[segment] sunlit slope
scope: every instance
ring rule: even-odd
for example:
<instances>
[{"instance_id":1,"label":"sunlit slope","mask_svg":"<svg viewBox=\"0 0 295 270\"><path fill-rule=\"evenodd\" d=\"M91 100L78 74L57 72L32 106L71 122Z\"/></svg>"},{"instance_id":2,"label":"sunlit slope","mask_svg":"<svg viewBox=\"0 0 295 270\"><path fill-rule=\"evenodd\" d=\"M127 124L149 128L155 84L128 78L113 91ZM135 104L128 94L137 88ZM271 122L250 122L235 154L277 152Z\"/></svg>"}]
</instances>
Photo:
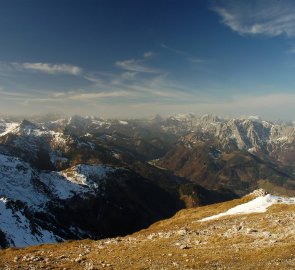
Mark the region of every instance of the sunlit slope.
<instances>
[{"instance_id":1,"label":"sunlit slope","mask_svg":"<svg viewBox=\"0 0 295 270\"><path fill-rule=\"evenodd\" d=\"M0 267L14 269L28 269L33 266L37 269L167 269L293 269L295 262L294 252L295 244L295 210L294 199L289 199L268 195L264 195L257 200L253 194L240 199L213 205L183 210L179 212L172 218L157 223L146 229L127 237L108 239L97 241L88 240L68 242L52 245L45 245L23 249L8 249L0 252ZM205 221L201 220L227 211L238 206L245 209L248 205L252 210L245 214L233 213ZM260 212L256 213L257 208Z\"/></svg>"}]
</instances>

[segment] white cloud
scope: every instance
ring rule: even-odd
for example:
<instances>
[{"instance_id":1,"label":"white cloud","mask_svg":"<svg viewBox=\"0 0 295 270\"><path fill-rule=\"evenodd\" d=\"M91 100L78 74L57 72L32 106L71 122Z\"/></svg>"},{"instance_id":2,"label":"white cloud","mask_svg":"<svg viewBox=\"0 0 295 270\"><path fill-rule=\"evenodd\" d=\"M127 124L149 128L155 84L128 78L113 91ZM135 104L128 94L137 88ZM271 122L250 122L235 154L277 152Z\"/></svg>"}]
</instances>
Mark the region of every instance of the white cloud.
<instances>
[{"instance_id":1,"label":"white cloud","mask_svg":"<svg viewBox=\"0 0 295 270\"><path fill-rule=\"evenodd\" d=\"M26 62L28 63L12 63L12 66L17 69L26 70L30 70L44 73L49 74L67 74L74 75L76 76L81 74L82 73L82 69L80 67L66 64L60 64L40 63L42 62L34 63L30 63Z\"/></svg>"},{"instance_id":2,"label":"white cloud","mask_svg":"<svg viewBox=\"0 0 295 270\"><path fill-rule=\"evenodd\" d=\"M167 77L160 75L150 79L144 79L127 83L122 79L118 81L118 85L107 84L105 88L89 89L78 89L55 92L47 91L25 93L10 91L4 88L0 92L0 105L3 111L14 114L18 113L57 112L61 112L87 114L93 114L108 117L112 116L121 117L140 117L157 114L170 115L174 113L186 113L193 112L198 114L213 113L220 115L236 116L254 114L260 115L264 118L273 119L289 119L295 113L295 94L287 93L260 95L253 96L244 94L232 97L219 98L209 95L203 91L194 90L193 92L182 85L177 85Z\"/></svg>"},{"instance_id":3,"label":"white cloud","mask_svg":"<svg viewBox=\"0 0 295 270\"><path fill-rule=\"evenodd\" d=\"M118 61L115 64L115 65L120 68L128 71L144 73L160 73L160 71L156 69L149 67L145 65L143 60L139 59L128 59L130 60Z\"/></svg>"},{"instance_id":4,"label":"white cloud","mask_svg":"<svg viewBox=\"0 0 295 270\"><path fill-rule=\"evenodd\" d=\"M254 35L258 34L272 37L274 36L285 35L289 37L295 37L295 8L294 1L290 0L281 1L275 0L257 0L255 1L251 0L247 1L235 0L229 0L227 1L219 1L213 9L218 14L222 17L222 22L236 32L242 35L247 34Z\"/></svg>"},{"instance_id":5,"label":"white cloud","mask_svg":"<svg viewBox=\"0 0 295 270\"><path fill-rule=\"evenodd\" d=\"M70 96L67 98L74 100L89 100L103 98L108 98L125 97L131 95L131 92L125 91L112 91L114 92L109 92L91 93L80 93L72 95L68 95Z\"/></svg>"},{"instance_id":6,"label":"white cloud","mask_svg":"<svg viewBox=\"0 0 295 270\"><path fill-rule=\"evenodd\" d=\"M146 52L143 54L143 57L147 59L153 57L154 55L154 53L150 51Z\"/></svg>"},{"instance_id":7,"label":"white cloud","mask_svg":"<svg viewBox=\"0 0 295 270\"><path fill-rule=\"evenodd\" d=\"M135 72L128 71L124 72L121 74L121 76L122 78L128 80L134 80L136 76L138 73L139 72Z\"/></svg>"},{"instance_id":8,"label":"white cloud","mask_svg":"<svg viewBox=\"0 0 295 270\"><path fill-rule=\"evenodd\" d=\"M142 58L138 59L129 59L121 61L117 61L115 62L115 66L116 66L124 70L125 70L126 79L130 78L130 74L132 78L133 77L138 73L162 73L162 71L158 69L147 66L146 63L148 60L154 56L154 53L150 51L146 51L148 52L143 53ZM124 77L124 72L123 75Z\"/></svg>"}]
</instances>

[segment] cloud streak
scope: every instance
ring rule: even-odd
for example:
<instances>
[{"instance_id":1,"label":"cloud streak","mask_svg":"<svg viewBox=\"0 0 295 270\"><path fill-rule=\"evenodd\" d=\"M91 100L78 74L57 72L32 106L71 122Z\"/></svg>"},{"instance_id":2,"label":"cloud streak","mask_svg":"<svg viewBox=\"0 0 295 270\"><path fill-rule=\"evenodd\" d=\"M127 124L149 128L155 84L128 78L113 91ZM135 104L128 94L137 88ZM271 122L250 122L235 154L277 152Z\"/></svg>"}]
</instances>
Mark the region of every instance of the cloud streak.
<instances>
[{"instance_id":1,"label":"cloud streak","mask_svg":"<svg viewBox=\"0 0 295 270\"><path fill-rule=\"evenodd\" d=\"M130 92L126 91L114 91L110 92L102 92L96 93L92 92L84 93L77 93L60 95L59 98L62 97L73 100L90 100L95 99L110 98L114 98L130 96L131 94Z\"/></svg>"},{"instance_id":2,"label":"cloud streak","mask_svg":"<svg viewBox=\"0 0 295 270\"><path fill-rule=\"evenodd\" d=\"M146 64L155 54L149 51L142 54L142 58L138 59L132 59L114 62L119 69L112 72L92 71L83 70L78 67L65 64L56 65L47 63L24 63L14 62L0 63L3 70L9 74L14 74L19 76L17 81L8 85L0 91L2 99L19 101L26 100L26 104L39 102L56 103L62 104L72 101L81 101L84 105L88 102L95 102L99 103L108 102L121 102L127 104L134 104L140 101L149 102L153 102L157 101L164 102L184 102L190 100L191 95L186 93L187 89L183 86L179 86L169 78L169 74ZM31 75L26 73L29 71L48 74L69 74L77 76L86 81L84 85L75 89L75 85L69 89L54 89L50 90L47 86L42 89L35 90L26 82ZM27 94L21 96L22 91ZM35 76L36 80L42 80Z\"/></svg>"},{"instance_id":3,"label":"cloud streak","mask_svg":"<svg viewBox=\"0 0 295 270\"><path fill-rule=\"evenodd\" d=\"M160 47L173 53L177 55L183 56L183 57L187 58L187 60L193 63L198 63L196 64L205 63L207 62L207 60L201 59L194 56L187 52L180 50L176 49L166 45L166 44L161 43L160 46Z\"/></svg>"},{"instance_id":4,"label":"cloud streak","mask_svg":"<svg viewBox=\"0 0 295 270\"><path fill-rule=\"evenodd\" d=\"M35 63L30 63L26 62L28 63L11 63L11 64L15 69L22 70L27 70L44 73L53 75L54 74L67 74L77 76L81 74L83 69L77 66L66 64L59 64L43 63L39 62Z\"/></svg>"},{"instance_id":5,"label":"cloud streak","mask_svg":"<svg viewBox=\"0 0 295 270\"><path fill-rule=\"evenodd\" d=\"M157 69L152 68L145 65L144 60L140 59L128 59L130 60L118 61L114 65L124 70L141 73L160 73L161 71Z\"/></svg>"},{"instance_id":6,"label":"cloud streak","mask_svg":"<svg viewBox=\"0 0 295 270\"><path fill-rule=\"evenodd\" d=\"M117 61L115 62L115 66L123 70L124 70L123 77L125 74L125 77L130 79L131 77L135 77L136 73L141 73L160 74L164 72L160 70L149 66L145 63L155 56L154 52L148 51L143 53L141 58L137 59L134 59L134 58L121 61Z\"/></svg>"},{"instance_id":7,"label":"cloud streak","mask_svg":"<svg viewBox=\"0 0 295 270\"><path fill-rule=\"evenodd\" d=\"M263 35L273 37L283 35L290 37L295 37L295 8L294 1L288 0L283 1L271 0L257 0L255 1L251 0L247 1L235 0L236 1L230 0L226 1L219 1L212 9L221 17L221 21L232 30L242 35Z\"/></svg>"}]
</instances>

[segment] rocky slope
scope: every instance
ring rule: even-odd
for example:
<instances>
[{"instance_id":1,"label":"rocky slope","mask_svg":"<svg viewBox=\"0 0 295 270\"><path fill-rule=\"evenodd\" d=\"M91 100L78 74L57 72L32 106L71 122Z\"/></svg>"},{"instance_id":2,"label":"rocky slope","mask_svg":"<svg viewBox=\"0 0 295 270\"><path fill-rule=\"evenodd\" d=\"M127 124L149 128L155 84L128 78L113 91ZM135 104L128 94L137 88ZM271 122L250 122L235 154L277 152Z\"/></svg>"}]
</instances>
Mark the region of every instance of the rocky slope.
<instances>
[{"instance_id":1,"label":"rocky slope","mask_svg":"<svg viewBox=\"0 0 295 270\"><path fill-rule=\"evenodd\" d=\"M267 191L291 195L295 195L295 177L293 171L289 168L273 162L263 159L252 153L244 151L222 151L215 147L213 143L208 144L203 142L194 145L194 147L188 147L182 143L178 144L175 148L169 151L166 155L155 163L159 166L168 169L178 175L189 179L209 189L228 189L242 196L258 188L265 188Z\"/></svg>"},{"instance_id":2,"label":"rocky slope","mask_svg":"<svg viewBox=\"0 0 295 270\"><path fill-rule=\"evenodd\" d=\"M62 269L208 269L293 269L295 261L294 256L294 247L295 233L293 224L295 220L295 198L287 198L268 195L260 191L240 199L214 205L188 209L180 211L172 218L158 222L147 229L129 236L105 239L96 241L87 240L66 242L58 245L45 245L23 249L9 249L0 251L0 266L4 269Z\"/></svg>"},{"instance_id":3,"label":"rocky slope","mask_svg":"<svg viewBox=\"0 0 295 270\"><path fill-rule=\"evenodd\" d=\"M183 115L180 117L172 117L162 122L162 129L179 135L177 143L163 156L154 163L158 166L172 171L178 175L185 177L207 188L222 188L229 189L240 195L244 195L256 188L262 187L266 189L270 192L274 192L291 195L295 194L294 157L295 128L293 124L283 123L278 124L265 121L255 117L238 119L224 119L208 115L201 117L196 117L193 115Z\"/></svg>"}]
</instances>

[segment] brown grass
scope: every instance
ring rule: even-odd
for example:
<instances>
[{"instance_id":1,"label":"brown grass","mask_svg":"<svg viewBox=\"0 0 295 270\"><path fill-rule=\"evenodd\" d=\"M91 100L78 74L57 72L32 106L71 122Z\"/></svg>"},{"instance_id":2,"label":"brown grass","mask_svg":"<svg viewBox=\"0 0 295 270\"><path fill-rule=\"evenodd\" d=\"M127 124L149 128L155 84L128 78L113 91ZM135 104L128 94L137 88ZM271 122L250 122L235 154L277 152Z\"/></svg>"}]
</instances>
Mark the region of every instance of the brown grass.
<instances>
[{"instance_id":1,"label":"brown grass","mask_svg":"<svg viewBox=\"0 0 295 270\"><path fill-rule=\"evenodd\" d=\"M249 201L252 197L248 196L242 199L218 204L180 211L173 218L157 222L147 229L123 238L118 238L112 243L106 243L106 240L94 241L90 240L76 241L70 241L53 245L44 245L22 249L7 249L0 252L0 269L7 267L11 269L29 269L33 266L37 269L294 269L295 242L292 234L272 243L268 238L258 234L247 234L242 230L235 233L231 237L226 237L226 233L236 225L243 223L245 227L257 229L259 233L268 232L275 234L281 233L282 228L292 228L294 220L285 217L294 215L295 205L277 205L270 207L266 213L225 217L221 219L204 222L198 222L199 219L225 211L239 204ZM32 255L42 257L43 261L34 262L22 260L23 256L30 256ZM148 239L148 235L171 232L169 238L159 237ZM177 243L189 240L189 249L180 249ZM177 232L184 229L188 230L185 235L181 235ZM83 261L77 261L79 254L83 254ZM43 262L47 258L49 259L48 263ZM61 260L59 256L67 256Z\"/></svg>"}]
</instances>

